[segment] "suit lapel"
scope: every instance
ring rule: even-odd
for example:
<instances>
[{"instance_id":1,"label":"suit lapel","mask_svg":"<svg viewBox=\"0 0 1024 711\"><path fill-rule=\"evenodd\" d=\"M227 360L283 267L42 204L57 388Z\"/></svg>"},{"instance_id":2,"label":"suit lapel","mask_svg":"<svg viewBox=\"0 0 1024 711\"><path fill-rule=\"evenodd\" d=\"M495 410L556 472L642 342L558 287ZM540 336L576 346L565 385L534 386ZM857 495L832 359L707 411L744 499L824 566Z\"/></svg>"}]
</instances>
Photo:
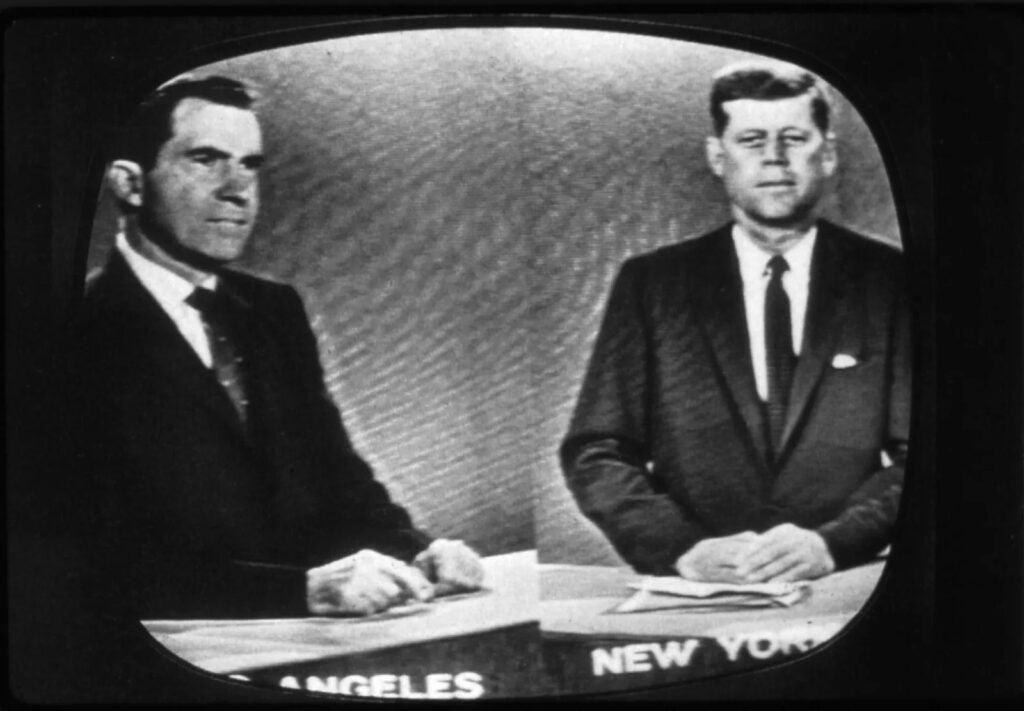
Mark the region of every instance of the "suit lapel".
<instances>
[{"instance_id":1,"label":"suit lapel","mask_svg":"<svg viewBox=\"0 0 1024 711\"><path fill-rule=\"evenodd\" d=\"M692 287L698 314L706 340L714 357L725 388L729 392L744 426L751 444L756 451L763 465L767 465L767 450L763 432L764 417L752 368L742 282L738 261L730 236L731 224L706 238L707 248L695 255L693 272L686 278Z\"/></svg>"},{"instance_id":2,"label":"suit lapel","mask_svg":"<svg viewBox=\"0 0 1024 711\"><path fill-rule=\"evenodd\" d=\"M821 222L812 261L802 349L794 375L780 447L781 457L785 457L790 444L812 399L813 394L832 357L838 339L848 321L852 298L847 265L843 264L840 239L827 222Z\"/></svg>"},{"instance_id":3,"label":"suit lapel","mask_svg":"<svg viewBox=\"0 0 1024 711\"><path fill-rule=\"evenodd\" d=\"M217 381L216 376L202 362L196 353L181 335L174 323L149 292L140 283L120 256L113 254L107 268L114 291L121 302L120 310L125 316L124 333L133 334L133 342L128 344L140 361L150 361L152 368L141 368L142 372L152 371L152 377L192 397L240 438L245 438L245 432L227 394Z\"/></svg>"}]
</instances>

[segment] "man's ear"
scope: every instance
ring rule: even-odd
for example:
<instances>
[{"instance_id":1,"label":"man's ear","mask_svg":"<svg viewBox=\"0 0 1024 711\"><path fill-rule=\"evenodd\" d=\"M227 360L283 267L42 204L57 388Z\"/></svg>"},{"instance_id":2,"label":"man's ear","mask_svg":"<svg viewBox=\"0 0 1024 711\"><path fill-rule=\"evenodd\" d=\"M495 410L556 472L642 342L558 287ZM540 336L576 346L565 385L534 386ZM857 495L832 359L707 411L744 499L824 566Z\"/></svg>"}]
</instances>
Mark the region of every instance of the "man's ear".
<instances>
[{"instance_id":1,"label":"man's ear","mask_svg":"<svg viewBox=\"0 0 1024 711\"><path fill-rule=\"evenodd\" d=\"M723 173L723 169L724 153L720 138L716 136L708 136L706 140L706 157L709 166L716 176L722 177Z\"/></svg>"},{"instance_id":2,"label":"man's ear","mask_svg":"<svg viewBox=\"0 0 1024 711\"><path fill-rule=\"evenodd\" d=\"M833 175L838 166L838 157L836 147L836 137L834 133L830 131L825 134L825 144L823 149L822 162L822 167L825 174L829 177Z\"/></svg>"},{"instance_id":3,"label":"man's ear","mask_svg":"<svg viewBox=\"0 0 1024 711\"><path fill-rule=\"evenodd\" d=\"M135 208L140 208L143 200L143 172L141 167L138 163L127 160L116 160L110 166L107 173L107 181L109 187L119 201Z\"/></svg>"}]
</instances>

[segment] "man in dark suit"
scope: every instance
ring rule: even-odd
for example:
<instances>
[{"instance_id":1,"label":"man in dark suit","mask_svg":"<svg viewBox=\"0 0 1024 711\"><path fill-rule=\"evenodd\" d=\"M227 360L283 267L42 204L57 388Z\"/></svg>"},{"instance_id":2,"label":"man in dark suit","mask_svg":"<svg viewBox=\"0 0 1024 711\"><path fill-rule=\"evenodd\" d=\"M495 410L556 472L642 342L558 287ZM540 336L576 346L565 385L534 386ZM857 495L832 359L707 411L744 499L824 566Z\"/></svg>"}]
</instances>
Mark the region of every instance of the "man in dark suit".
<instances>
[{"instance_id":1,"label":"man in dark suit","mask_svg":"<svg viewBox=\"0 0 1024 711\"><path fill-rule=\"evenodd\" d=\"M709 165L728 193L734 222L704 236L627 260L616 279L561 456L567 481L582 509L637 571L711 581L752 582L810 579L871 558L888 544L901 493L907 444L910 390L910 355L902 259L898 251L818 218L818 207L838 163L827 95L817 78L791 65L762 63L728 67L716 76L710 101L715 133L706 141Z\"/></svg>"},{"instance_id":2,"label":"man in dark suit","mask_svg":"<svg viewBox=\"0 0 1024 711\"><path fill-rule=\"evenodd\" d=\"M78 463L75 518L107 583L125 592L143 618L277 616L374 613L411 599L426 600L442 592L479 588L483 571L476 553L459 541L432 540L416 528L353 449L325 386L316 343L299 297L292 288L225 269L247 246L258 209L258 170L263 161L261 132L246 86L227 78L181 80L160 88L138 111L108 172L109 185L122 211L121 231L104 272L89 284L81 313L74 382Z\"/></svg>"}]
</instances>

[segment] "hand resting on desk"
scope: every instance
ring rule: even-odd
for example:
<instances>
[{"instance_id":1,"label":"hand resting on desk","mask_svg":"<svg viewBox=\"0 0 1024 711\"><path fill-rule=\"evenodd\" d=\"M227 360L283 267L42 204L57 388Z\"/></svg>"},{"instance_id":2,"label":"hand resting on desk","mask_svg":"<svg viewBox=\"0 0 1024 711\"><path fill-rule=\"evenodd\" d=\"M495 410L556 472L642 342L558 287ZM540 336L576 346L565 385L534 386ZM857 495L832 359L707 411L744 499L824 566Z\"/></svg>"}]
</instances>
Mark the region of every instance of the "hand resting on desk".
<instances>
[{"instance_id":1,"label":"hand resting on desk","mask_svg":"<svg viewBox=\"0 0 1024 711\"><path fill-rule=\"evenodd\" d=\"M372 615L414 600L424 602L439 596L478 590L483 582L483 569L480 557L462 541L438 539L416 557L411 565L386 555L368 549L317 568L307 571L307 607L313 615Z\"/></svg>"},{"instance_id":2,"label":"hand resting on desk","mask_svg":"<svg viewBox=\"0 0 1024 711\"><path fill-rule=\"evenodd\" d=\"M437 539L414 559L413 564L434 584L436 595L441 596L454 593L473 591L480 588L483 580L483 569L480 557L468 546L460 540Z\"/></svg>"},{"instance_id":3,"label":"hand resting on desk","mask_svg":"<svg viewBox=\"0 0 1024 711\"><path fill-rule=\"evenodd\" d=\"M307 572L307 608L314 615L370 615L411 600L426 601L434 597L435 589L420 570L399 560L368 549L364 550Z\"/></svg>"},{"instance_id":4,"label":"hand resting on desk","mask_svg":"<svg viewBox=\"0 0 1024 711\"><path fill-rule=\"evenodd\" d=\"M836 570L835 563L823 538L817 532L787 523L775 527L760 535L743 553L737 562L737 573L751 583L768 581L783 582L812 579L824 576Z\"/></svg>"},{"instance_id":5,"label":"hand resting on desk","mask_svg":"<svg viewBox=\"0 0 1024 711\"><path fill-rule=\"evenodd\" d=\"M824 540L816 532L787 523L775 527L759 535L749 531L731 536L701 540L677 560L676 568L682 577L697 581L742 584L766 582L786 582L818 578L834 571L835 564Z\"/></svg>"},{"instance_id":6,"label":"hand resting on desk","mask_svg":"<svg viewBox=\"0 0 1024 711\"><path fill-rule=\"evenodd\" d=\"M747 582L736 574L737 561L749 545L759 537L753 531L746 531L735 535L716 538L708 538L700 541L678 559L675 567L682 577L690 580L708 582L720 582L738 584Z\"/></svg>"}]
</instances>

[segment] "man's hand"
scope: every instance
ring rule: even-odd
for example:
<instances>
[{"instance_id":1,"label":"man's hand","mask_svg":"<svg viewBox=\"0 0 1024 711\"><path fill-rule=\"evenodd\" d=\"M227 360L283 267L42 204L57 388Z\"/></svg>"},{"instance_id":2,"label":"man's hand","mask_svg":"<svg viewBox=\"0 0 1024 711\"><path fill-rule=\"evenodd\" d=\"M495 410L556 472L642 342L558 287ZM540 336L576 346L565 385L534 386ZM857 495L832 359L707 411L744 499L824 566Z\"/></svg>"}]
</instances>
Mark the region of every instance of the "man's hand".
<instances>
[{"instance_id":1,"label":"man's hand","mask_svg":"<svg viewBox=\"0 0 1024 711\"><path fill-rule=\"evenodd\" d=\"M835 563L823 538L817 532L787 523L775 527L758 536L746 549L737 560L736 574L746 583L773 582L784 582L817 578L835 571Z\"/></svg>"},{"instance_id":2,"label":"man's hand","mask_svg":"<svg viewBox=\"0 0 1024 711\"><path fill-rule=\"evenodd\" d=\"M307 607L312 614L323 615L369 615L382 611L411 599L425 601L434 598L434 588L419 570L399 560L368 549L364 549L352 555L314 569L307 571Z\"/></svg>"},{"instance_id":3,"label":"man's hand","mask_svg":"<svg viewBox=\"0 0 1024 711\"><path fill-rule=\"evenodd\" d=\"M690 580L708 582L742 583L746 582L737 575L736 568L739 557L758 536L749 530L735 535L717 538L710 538L700 541L678 559L676 567L681 576Z\"/></svg>"},{"instance_id":4,"label":"man's hand","mask_svg":"<svg viewBox=\"0 0 1024 711\"><path fill-rule=\"evenodd\" d=\"M436 539L414 559L413 564L435 585L436 595L444 595L457 592L472 591L480 588L483 580L483 569L480 558L471 548L459 540Z\"/></svg>"}]
</instances>

